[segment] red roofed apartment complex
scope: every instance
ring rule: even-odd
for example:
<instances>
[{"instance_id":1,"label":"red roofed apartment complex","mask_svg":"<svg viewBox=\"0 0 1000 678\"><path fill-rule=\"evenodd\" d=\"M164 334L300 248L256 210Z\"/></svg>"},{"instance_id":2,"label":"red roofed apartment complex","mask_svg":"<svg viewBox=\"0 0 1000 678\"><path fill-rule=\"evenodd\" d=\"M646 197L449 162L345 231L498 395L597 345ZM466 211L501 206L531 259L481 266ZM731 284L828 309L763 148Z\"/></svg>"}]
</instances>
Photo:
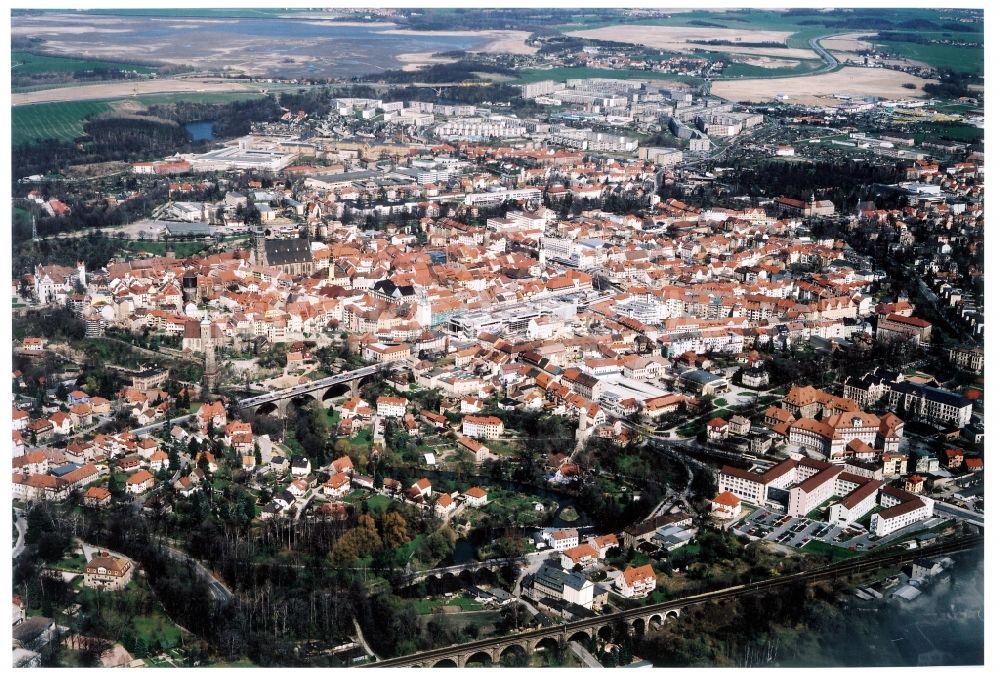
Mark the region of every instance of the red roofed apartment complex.
<instances>
[{"instance_id":1,"label":"red roofed apartment complex","mask_svg":"<svg viewBox=\"0 0 1000 678\"><path fill-rule=\"evenodd\" d=\"M909 317L896 314L890 314L884 319L878 321L876 339L880 341L892 341L897 340L910 341L920 344L926 344L930 339L933 327L931 323L916 317Z\"/></svg>"},{"instance_id":2,"label":"red roofed apartment complex","mask_svg":"<svg viewBox=\"0 0 1000 678\"><path fill-rule=\"evenodd\" d=\"M471 415L463 418L462 427L462 434L473 438L486 439L496 439L500 438L504 430L503 422L498 417L492 416L477 416Z\"/></svg>"}]
</instances>

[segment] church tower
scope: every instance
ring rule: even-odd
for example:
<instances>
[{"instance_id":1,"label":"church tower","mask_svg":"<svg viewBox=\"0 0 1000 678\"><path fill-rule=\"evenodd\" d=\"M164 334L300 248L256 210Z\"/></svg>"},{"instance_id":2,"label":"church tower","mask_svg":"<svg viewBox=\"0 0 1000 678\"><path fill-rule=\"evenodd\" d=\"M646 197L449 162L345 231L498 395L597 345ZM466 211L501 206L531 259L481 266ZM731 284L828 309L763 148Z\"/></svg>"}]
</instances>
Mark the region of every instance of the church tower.
<instances>
[{"instance_id":1,"label":"church tower","mask_svg":"<svg viewBox=\"0 0 1000 678\"><path fill-rule=\"evenodd\" d=\"M253 263L259 266L263 266L267 265L266 247L265 248L266 238L266 233L262 227L258 226L254 229L252 238L253 250Z\"/></svg>"},{"instance_id":2,"label":"church tower","mask_svg":"<svg viewBox=\"0 0 1000 678\"><path fill-rule=\"evenodd\" d=\"M81 286L85 289L87 288L85 263L81 260L77 260L77 279Z\"/></svg>"},{"instance_id":3,"label":"church tower","mask_svg":"<svg viewBox=\"0 0 1000 678\"><path fill-rule=\"evenodd\" d=\"M432 321L432 311L428 296L425 288L421 287L419 290L418 295L416 318L417 323L422 327L431 327Z\"/></svg>"},{"instance_id":4,"label":"church tower","mask_svg":"<svg viewBox=\"0 0 1000 678\"><path fill-rule=\"evenodd\" d=\"M215 390L218 380L218 372L216 361L214 341L212 337L212 330L207 311L200 324L202 346L205 356L205 363L204 378L206 394L211 393Z\"/></svg>"}]
</instances>

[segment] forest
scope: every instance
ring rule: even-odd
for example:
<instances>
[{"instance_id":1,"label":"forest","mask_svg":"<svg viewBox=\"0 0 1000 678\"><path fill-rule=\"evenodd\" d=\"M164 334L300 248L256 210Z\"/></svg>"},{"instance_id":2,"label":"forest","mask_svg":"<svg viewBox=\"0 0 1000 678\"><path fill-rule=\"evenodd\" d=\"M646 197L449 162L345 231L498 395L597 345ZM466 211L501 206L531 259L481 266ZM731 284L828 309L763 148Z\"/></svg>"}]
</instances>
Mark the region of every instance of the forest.
<instances>
[{"instance_id":1,"label":"forest","mask_svg":"<svg viewBox=\"0 0 1000 678\"><path fill-rule=\"evenodd\" d=\"M845 160L837 163L828 162L802 163L793 164L780 161L765 161L748 165L737 163L727 180L736 195L765 196L783 196L808 200L815 191L817 199L830 199L839 211L849 212L855 209L858 199L869 199L874 184L885 184L894 183L901 180L903 166L891 164L879 165L862 161Z\"/></svg>"},{"instance_id":2,"label":"forest","mask_svg":"<svg viewBox=\"0 0 1000 678\"><path fill-rule=\"evenodd\" d=\"M263 96L258 98L215 104L181 101L164 104L156 104L148 107L145 115L174 121L183 125L190 122L201 120L213 120L213 134L220 139L242 136L249 133L253 123L277 120L282 114L281 106L272 96Z\"/></svg>"}]
</instances>

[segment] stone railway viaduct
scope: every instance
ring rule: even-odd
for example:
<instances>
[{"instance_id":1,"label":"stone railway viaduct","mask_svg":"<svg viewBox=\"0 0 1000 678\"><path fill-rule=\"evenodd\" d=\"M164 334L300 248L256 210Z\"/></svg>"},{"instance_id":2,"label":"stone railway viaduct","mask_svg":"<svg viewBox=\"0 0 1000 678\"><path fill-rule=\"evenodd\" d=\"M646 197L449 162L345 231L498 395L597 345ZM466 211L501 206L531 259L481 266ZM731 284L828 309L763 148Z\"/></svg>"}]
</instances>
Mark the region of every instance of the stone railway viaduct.
<instances>
[{"instance_id":1,"label":"stone railway viaduct","mask_svg":"<svg viewBox=\"0 0 1000 678\"><path fill-rule=\"evenodd\" d=\"M575 641L587 643L594 638L610 638L617 633L641 634L677 619L687 608L708 603L719 603L742 596L775 590L796 582L805 583L854 575L889 567L896 568L918 559L980 548L983 542L981 534L959 538L910 551L877 552L815 569L633 609L557 625L532 629L497 638L490 638L380 661L367 665L373 667L416 667L421 668L464 667L470 664L496 665L512 654L530 654L542 648L556 649Z\"/></svg>"}]
</instances>

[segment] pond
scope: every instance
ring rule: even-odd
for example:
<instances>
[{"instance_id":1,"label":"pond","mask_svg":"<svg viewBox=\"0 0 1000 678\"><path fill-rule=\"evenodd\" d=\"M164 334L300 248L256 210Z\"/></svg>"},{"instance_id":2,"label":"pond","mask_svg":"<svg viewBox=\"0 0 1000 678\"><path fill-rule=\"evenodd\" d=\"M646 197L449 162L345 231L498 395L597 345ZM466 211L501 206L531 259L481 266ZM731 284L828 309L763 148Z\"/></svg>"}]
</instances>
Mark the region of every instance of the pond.
<instances>
[{"instance_id":1,"label":"pond","mask_svg":"<svg viewBox=\"0 0 1000 678\"><path fill-rule=\"evenodd\" d=\"M211 141L216 139L212 128L216 121L212 120L191 121L183 126L194 142L203 141Z\"/></svg>"}]
</instances>

